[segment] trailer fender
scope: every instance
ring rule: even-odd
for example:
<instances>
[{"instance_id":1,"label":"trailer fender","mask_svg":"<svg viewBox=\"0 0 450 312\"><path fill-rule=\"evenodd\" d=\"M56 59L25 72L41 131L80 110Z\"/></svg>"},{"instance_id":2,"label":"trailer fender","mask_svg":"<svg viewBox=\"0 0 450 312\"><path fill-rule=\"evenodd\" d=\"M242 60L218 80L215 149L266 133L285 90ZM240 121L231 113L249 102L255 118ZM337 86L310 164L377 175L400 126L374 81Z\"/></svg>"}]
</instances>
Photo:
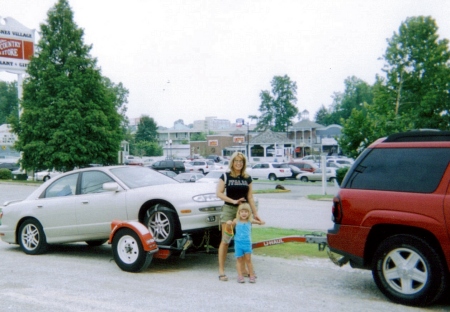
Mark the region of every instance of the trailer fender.
<instances>
[{"instance_id":1,"label":"trailer fender","mask_svg":"<svg viewBox=\"0 0 450 312\"><path fill-rule=\"evenodd\" d=\"M114 236L117 232L119 230L123 228L128 228L134 231L139 237L141 241L143 249L148 252L156 250L157 252L158 247L155 241L151 232L143 224L136 221L126 221L114 220L111 224L111 231L108 242L110 244L112 243Z\"/></svg>"}]
</instances>

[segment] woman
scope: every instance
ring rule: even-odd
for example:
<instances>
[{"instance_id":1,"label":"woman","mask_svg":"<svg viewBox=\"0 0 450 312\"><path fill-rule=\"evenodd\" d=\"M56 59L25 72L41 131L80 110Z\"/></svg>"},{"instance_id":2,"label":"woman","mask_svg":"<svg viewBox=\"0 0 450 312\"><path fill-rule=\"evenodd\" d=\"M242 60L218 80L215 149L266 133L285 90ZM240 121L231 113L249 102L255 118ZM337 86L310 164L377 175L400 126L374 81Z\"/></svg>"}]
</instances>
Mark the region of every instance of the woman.
<instances>
[{"instance_id":1,"label":"woman","mask_svg":"<svg viewBox=\"0 0 450 312\"><path fill-rule=\"evenodd\" d=\"M247 163L245 155L239 152L235 152L231 157L229 164L229 168L230 172L225 173L220 177L217 188L217 196L225 201L222 208L221 221L222 236L223 236L227 221L233 220L235 219L238 207L241 203L246 202L250 205L255 220L262 222L258 214L252 192L252 178L247 174L245 170ZM227 281L228 279L224 272L224 267L228 249L228 244L222 240L219 247L218 257L219 261L219 281ZM242 272L246 272L245 268L242 268Z\"/></svg>"}]
</instances>

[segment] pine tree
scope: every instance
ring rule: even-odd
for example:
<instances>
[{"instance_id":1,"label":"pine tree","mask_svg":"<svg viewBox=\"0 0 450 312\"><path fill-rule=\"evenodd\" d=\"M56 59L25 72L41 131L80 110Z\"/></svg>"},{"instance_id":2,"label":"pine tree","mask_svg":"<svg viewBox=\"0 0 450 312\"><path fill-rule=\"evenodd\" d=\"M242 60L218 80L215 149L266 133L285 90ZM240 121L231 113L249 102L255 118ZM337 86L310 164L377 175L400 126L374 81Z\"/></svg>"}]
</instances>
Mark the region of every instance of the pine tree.
<instances>
[{"instance_id":1,"label":"pine tree","mask_svg":"<svg viewBox=\"0 0 450 312\"><path fill-rule=\"evenodd\" d=\"M27 70L29 77L24 81L22 107L23 111L18 124L14 125L14 130L20 136L15 148L23 152L22 166L27 169L37 169L54 168L58 170L66 170L86 166L90 163L117 164L117 157L123 135L121 128L122 117L117 111L117 104L96 65L96 60L89 55L92 46L83 43L84 31L75 24L72 11L67 0L60 0L49 10L46 22L40 26L41 39L38 44L38 55L31 60Z\"/></svg>"}]
</instances>

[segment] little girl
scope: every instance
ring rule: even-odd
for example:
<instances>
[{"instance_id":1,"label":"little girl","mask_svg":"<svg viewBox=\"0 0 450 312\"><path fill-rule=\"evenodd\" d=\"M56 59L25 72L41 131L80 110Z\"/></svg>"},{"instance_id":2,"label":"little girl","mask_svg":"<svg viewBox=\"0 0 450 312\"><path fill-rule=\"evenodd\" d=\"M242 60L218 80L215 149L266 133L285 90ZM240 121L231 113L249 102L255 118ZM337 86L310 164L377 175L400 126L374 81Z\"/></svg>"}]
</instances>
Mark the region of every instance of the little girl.
<instances>
[{"instance_id":1,"label":"little girl","mask_svg":"<svg viewBox=\"0 0 450 312\"><path fill-rule=\"evenodd\" d=\"M238 208L236 217L232 222L231 220L227 221L227 226L231 226L235 227L234 246L235 252L235 256L237 260L236 266L238 275L238 283L245 283L242 270L244 261L249 271L249 282L255 284L256 280L251 259L252 248L251 235L251 224L257 224L261 225L266 223L259 221L253 219L251 207L248 203L241 203Z\"/></svg>"}]
</instances>

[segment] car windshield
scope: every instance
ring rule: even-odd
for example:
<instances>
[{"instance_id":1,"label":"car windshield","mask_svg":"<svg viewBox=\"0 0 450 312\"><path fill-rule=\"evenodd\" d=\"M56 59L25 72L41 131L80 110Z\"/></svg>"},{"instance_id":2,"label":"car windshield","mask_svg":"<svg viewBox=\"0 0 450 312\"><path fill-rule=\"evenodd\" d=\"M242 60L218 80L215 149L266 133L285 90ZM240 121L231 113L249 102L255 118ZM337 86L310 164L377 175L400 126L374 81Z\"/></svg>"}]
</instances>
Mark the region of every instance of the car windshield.
<instances>
[{"instance_id":1,"label":"car windshield","mask_svg":"<svg viewBox=\"0 0 450 312\"><path fill-rule=\"evenodd\" d=\"M158 185L167 184L173 184L180 183L175 180L158 172L157 172L152 169L144 167L137 167L131 166L129 167L123 167L112 169L111 168L111 172L127 186L132 189L141 187Z\"/></svg>"}]
</instances>

